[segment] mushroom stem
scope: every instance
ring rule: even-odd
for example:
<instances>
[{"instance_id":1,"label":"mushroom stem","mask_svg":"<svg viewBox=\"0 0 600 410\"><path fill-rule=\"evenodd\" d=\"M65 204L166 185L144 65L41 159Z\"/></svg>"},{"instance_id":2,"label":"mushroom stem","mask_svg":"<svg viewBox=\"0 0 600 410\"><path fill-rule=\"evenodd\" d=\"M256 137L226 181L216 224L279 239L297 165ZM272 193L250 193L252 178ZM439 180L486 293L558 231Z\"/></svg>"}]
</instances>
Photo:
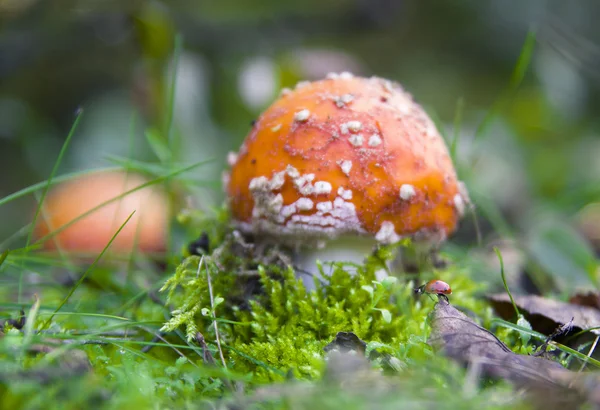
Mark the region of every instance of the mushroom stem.
<instances>
[{"instance_id":1,"label":"mushroom stem","mask_svg":"<svg viewBox=\"0 0 600 410\"><path fill-rule=\"evenodd\" d=\"M346 262L360 264L364 263L365 258L373 252L376 241L367 237L345 236L327 242L324 246L319 248L315 246L311 248L305 247L297 248L293 255L293 263L297 273L297 276L301 277L307 290L311 290L315 288L314 277L323 280L316 263L318 259L322 264L324 274L330 276L333 272L333 268L329 262ZM388 276L385 269L379 269L376 273L377 279L382 279Z\"/></svg>"}]
</instances>

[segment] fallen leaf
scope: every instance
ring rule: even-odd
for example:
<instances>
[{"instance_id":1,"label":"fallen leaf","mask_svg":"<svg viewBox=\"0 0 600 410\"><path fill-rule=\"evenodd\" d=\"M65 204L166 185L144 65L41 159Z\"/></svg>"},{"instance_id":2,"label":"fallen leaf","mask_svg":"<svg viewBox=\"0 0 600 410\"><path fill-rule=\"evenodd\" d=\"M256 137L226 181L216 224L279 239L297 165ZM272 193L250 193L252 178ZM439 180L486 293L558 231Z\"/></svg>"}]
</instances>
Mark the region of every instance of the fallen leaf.
<instances>
[{"instance_id":1,"label":"fallen leaf","mask_svg":"<svg viewBox=\"0 0 600 410\"><path fill-rule=\"evenodd\" d=\"M578 408L586 402L600 407L600 381L597 377L570 371L562 367L559 363L539 357L520 355L513 352L493 334L473 321L448 303L440 301L435 307L431 315L431 324L432 330L429 341L433 348L464 365L468 366L473 375L468 379L476 379L481 376L504 379L513 383L516 387L525 389L532 402L537 408L550 409Z\"/></svg>"},{"instance_id":2,"label":"fallen leaf","mask_svg":"<svg viewBox=\"0 0 600 410\"><path fill-rule=\"evenodd\" d=\"M596 292L587 292L585 293L577 293L570 297L569 302L571 304L590 307L600 310L600 293Z\"/></svg>"},{"instance_id":3,"label":"fallen leaf","mask_svg":"<svg viewBox=\"0 0 600 410\"><path fill-rule=\"evenodd\" d=\"M513 296L516 304L521 312L531 324L534 330L544 334L551 334L557 326L569 322L573 317L573 323L574 327L584 330L600 327L600 311L592 308L563 302L534 295L528 296ZM509 297L506 293L487 296L497 313L504 319L509 320L514 317L515 313ZM600 336L600 329L591 330L591 332Z\"/></svg>"},{"instance_id":4,"label":"fallen leaf","mask_svg":"<svg viewBox=\"0 0 600 410\"><path fill-rule=\"evenodd\" d=\"M541 375L549 369L564 369L559 363L531 356L518 355L513 352L493 334L470 319L451 305L440 301L435 307L431 321L432 331L428 342L436 349L441 350L448 356L462 363L467 363L481 359L484 372L493 377L499 377L517 382L529 377L529 372L517 373L504 365L509 363L514 366L535 369L536 375Z\"/></svg>"}]
</instances>

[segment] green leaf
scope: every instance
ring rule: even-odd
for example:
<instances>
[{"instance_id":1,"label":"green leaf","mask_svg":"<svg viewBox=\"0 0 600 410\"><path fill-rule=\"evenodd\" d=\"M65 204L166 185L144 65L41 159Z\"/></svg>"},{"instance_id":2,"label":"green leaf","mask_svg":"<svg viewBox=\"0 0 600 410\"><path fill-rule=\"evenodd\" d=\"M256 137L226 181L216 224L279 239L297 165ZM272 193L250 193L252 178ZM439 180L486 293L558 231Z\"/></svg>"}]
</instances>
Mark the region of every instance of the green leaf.
<instances>
[{"instance_id":1,"label":"green leaf","mask_svg":"<svg viewBox=\"0 0 600 410\"><path fill-rule=\"evenodd\" d=\"M517 321L517 325L527 329L532 330L532 327L530 323L521 315L519 315L519 317ZM526 346L529 342L532 336L528 333L520 331L520 336L523 346Z\"/></svg>"},{"instance_id":2,"label":"green leaf","mask_svg":"<svg viewBox=\"0 0 600 410\"><path fill-rule=\"evenodd\" d=\"M366 291L370 294L371 298L373 298L374 294L374 288L371 286L367 285L363 285L361 288Z\"/></svg>"},{"instance_id":3,"label":"green leaf","mask_svg":"<svg viewBox=\"0 0 600 410\"><path fill-rule=\"evenodd\" d=\"M171 376L177 374L179 371L177 367L173 366L169 366L165 368L164 371L166 374Z\"/></svg>"},{"instance_id":4,"label":"green leaf","mask_svg":"<svg viewBox=\"0 0 600 410\"><path fill-rule=\"evenodd\" d=\"M175 363L178 368L182 366L188 362L188 361L187 357L179 357L176 361Z\"/></svg>"},{"instance_id":5,"label":"green leaf","mask_svg":"<svg viewBox=\"0 0 600 410\"><path fill-rule=\"evenodd\" d=\"M392 316L390 312L386 309L379 309L382 315L382 317L385 323L390 323L392 320Z\"/></svg>"},{"instance_id":6,"label":"green leaf","mask_svg":"<svg viewBox=\"0 0 600 410\"><path fill-rule=\"evenodd\" d=\"M397 283L397 277L392 276L388 276L381 281L381 285L387 290L389 290L393 285Z\"/></svg>"}]
</instances>

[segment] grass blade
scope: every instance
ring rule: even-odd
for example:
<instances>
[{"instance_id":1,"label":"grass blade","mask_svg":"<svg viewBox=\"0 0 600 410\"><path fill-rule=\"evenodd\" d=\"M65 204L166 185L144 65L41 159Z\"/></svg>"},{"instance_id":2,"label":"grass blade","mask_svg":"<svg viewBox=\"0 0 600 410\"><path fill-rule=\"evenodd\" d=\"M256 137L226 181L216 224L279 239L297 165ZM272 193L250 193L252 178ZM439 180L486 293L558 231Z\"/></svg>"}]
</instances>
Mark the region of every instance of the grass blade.
<instances>
[{"instance_id":1,"label":"grass blade","mask_svg":"<svg viewBox=\"0 0 600 410\"><path fill-rule=\"evenodd\" d=\"M26 248L31 242L35 225L38 218L41 212L43 205L45 199L52 185L53 181L71 140L80 121L83 111L84 110L79 110L79 111L63 145L56 160L41 196L40 200L36 209L32 223L32 228L29 233L26 243Z\"/></svg>"},{"instance_id":2,"label":"grass blade","mask_svg":"<svg viewBox=\"0 0 600 410\"><path fill-rule=\"evenodd\" d=\"M81 119L83 112L84 111L80 109L77 113L76 117L64 143L63 144L43 191L34 215L26 241L25 249L27 249L31 243L37 221L43 209L44 200L52 185L53 180L56 174L69 145L75 133L75 131ZM22 291L23 273L22 271L19 278L18 299L20 301L22 297Z\"/></svg>"},{"instance_id":3,"label":"grass blade","mask_svg":"<svg viewBox=\"0 0 600 410\"><path fill-rule=\"evenodd\" d=\"M35 296L35 301L29 312L23 331L24 333L24 337L22 345L22 355L29 345L31 341L35 331L35 323L40 307L40 301L36 294Z\"/></svg>"},{"instance_id":4,"label":"grass blade","mask_svg":"<svg viewBox=\"0 0 600 410\"><path fill-rule=\"evenodd\" d=\"M82 284L85 279L105 253L110 246L118 235L134 215L136 211L133 211L115 233L104 248L91 264L81 276L71 289L68 294L59 305L45 323L42 328L46 328L54 317L67 302L78 287Z\"/></svg>"},{"instance_id":5,"label":"grass blade","mask_svg":"<svg viewBox=\"0 0 600 410\"><path fill-rule=\"evenodd\" d=\"M454 122L453 127L453 133L452 140L450 146L450 154L452 159L454 163L457 163L457 154L458 142L460 137L460 133L465 103L462 97L458 99L456 106Z\"/></svg>"},{"instance_id":6,"label":"grass blade","mask_svg":"<svg viewBox=\"0 0 600 410\"><path fill-rule=\"evenodd\" d=\"M505 275L504 264L502 256L500 251L497 247L493 247L494 250L499 260L500 264L500 271L503 284L507 293L508 294L514 309L517 317L520 317L521 315L508 286Z\"/></svg>"},{"instance_id":7,"label":"grass blade","mask_svg":"<svg viewBox=\"0 0 600 410\"><path fill-rule=\"evenodd\" d=\"M506 321L501 319L493 319L492 323L506 328L520 332L525 333L540 340L546 340L547 336L540 333L524 327ZM572 355L583 361L587 361L600 369L600 361L587 356L586 354L577 351L573 349L561 344L554 341L550 341L549 344L554 346L560 350L567 353Z\"/></svg>"},{"instance_id":8,"label":"grass blade","mask_svg":"<svg viewBox=\"0 0 600 410\"><path fill-rule=\"evenodd\" d=\"M475 140L484 136L492 123L504 108L524 79L526 72L531 62L536 41L536 30L530 29L528 33L511 76L508 87L501 94L496 100L478 127L475 133Z\"/></svg>"},{"instance_id":9,"label":"grass blade","mask_svg":"<svg viewBox=\"0 0 600 410\"><path fill-rule=\"evenodd\" d=\"M173 122L177 80L177 73L183 42L181 34L176 34L173 55L173 59L172 74L167 105L166 133L168 145L171 145L173 137ZM173 149L172 145L171 150Z\"/></svg>"},{"instance_id":10,"label":"grass blade","mask_svg":"<svg viewBox=\"0 0 600 410\"><path fill-rule=\"evenodd\" d=\"M45 180L13 193L1 199L0 200L0 206L27 195L35 192L43 188L48 184L49 180ZM52 182L57 183L75 179L81 176L98 172L104 172L117 171L122 169L122 167L104 167L75 172L54 178Z\"/></svg>"},{"instance_id":11,"label":"grass blade","mask_svg":"<svg viewBox=\"0 0 600 410\"><path fill-rule=\"evenodd\" d=\"M9 253L9 250L5 250L1 255L0 253L0 267L2 266L4 262L7 258Z\"/></svg>"},{"instance_id":12,"label":"grass blade","mask_svg":"<svg viewBox=\"0 0 600 410\"><path fill-rule=\"evenodd\" d=\"M159 160L164 163L170 162L172 154L167 142L163 137L158 130L153 128L150 128L144 132L146 140Z\"/></svg>"}]
</instances>

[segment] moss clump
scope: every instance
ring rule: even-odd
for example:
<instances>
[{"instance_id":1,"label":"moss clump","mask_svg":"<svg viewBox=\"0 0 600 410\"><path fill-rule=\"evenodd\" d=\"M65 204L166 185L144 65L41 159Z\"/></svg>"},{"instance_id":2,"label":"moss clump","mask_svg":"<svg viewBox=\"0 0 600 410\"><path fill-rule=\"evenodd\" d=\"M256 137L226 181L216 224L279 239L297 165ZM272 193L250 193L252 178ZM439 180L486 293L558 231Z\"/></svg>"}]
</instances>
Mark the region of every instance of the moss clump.
<instances>
[{"instance_id":1,"label":"moss clump","mask_svg":"<svg viewBox=\"0 0 600 410\"><path fill-rule=\"evenodd\" d=\"M339 332L352 332L369 343L370 349L396 357L395 366L400 368L414 360L430 356L430 349L425 342L428 335L427 316L434 303L427 298L416 299L412 291L416 284L404 278L389 277L382 281L377 281L375 273L381 266L381 258L393 257L391 252L380 252L362 265L333 263L331 276L324 275L324 282L316 281L316 289L308 293L300 279L296 278L293 268L281 263L259 265L233 251L237 241L229 241L229 245L218 249L210 255L188 257L166 283L162 290L168 292L168 302L174 307L173 318L166 323L162 330L170 331L183 327L189 340L193 340L199 331L206 341L216 342L213 320L217 321L223 353L229 369L244 375L251 374L253 383L264 383L283 379L290 374L302 379L317 379L322 376L324 348ZM453 284L453 288L460 289L460 304L471 310L485 312L484 305L472 298L475 286L461 269L455 266L434 274ZM213 295L211 303L209 278Z\"/></svg>"}]
</instances>

